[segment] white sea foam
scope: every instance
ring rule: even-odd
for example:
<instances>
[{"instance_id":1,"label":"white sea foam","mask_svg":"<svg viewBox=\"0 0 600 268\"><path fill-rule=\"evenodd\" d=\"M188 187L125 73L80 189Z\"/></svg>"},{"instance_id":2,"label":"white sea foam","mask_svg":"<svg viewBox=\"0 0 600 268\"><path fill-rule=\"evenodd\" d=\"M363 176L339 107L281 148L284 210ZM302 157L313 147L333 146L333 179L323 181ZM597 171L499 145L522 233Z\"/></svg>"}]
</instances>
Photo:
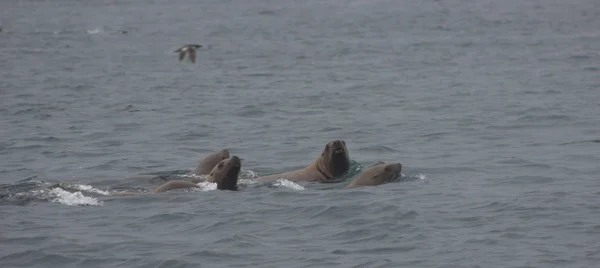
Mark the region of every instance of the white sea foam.
<instances>
[{"instance_id":1,"label":"white sea foam","mask_svg":"<svg viewBox=\"0 0 600 268\"><path fill-rule=\"evenodd\" d=\"M58 203L70 206L88 205L95 206L99 206L103 205L103 202L98 200L97 198L84 196L81 192L75 192L73 193L60 188L54 188L52 189L37 190L32 192L33 196L43 199L49 200L51 202Z\"/></svg>"},{"instance_id":2,"label":"white sea foam","mask_svg":"<svg viewBox=\"0 0 600 268\"><path fill-rule=\"evenodd\" d=\"M98 26L97 28L91 30L87 30L88 34L96 34L101 32L101 30Z\"/></svg>"},{"instance_id":3,"label":"white sea foam","mask_svg":"<svg viewBox=\"0 0 600 268\"><path fill-rule=\"evenodd\" d=\"M207 175L197 175L193 173L189 173L191 174L185 174L177 175L178 177L187 178L204 179L206 179Z\"/></svg>"},{"instance_id":4,"label":"white sea foam","mask_svg":"<svg viewBox=\"0 0 600 268\"><path fill-rule=\"evenodd\" d=\"M257 172L250 170L241 169L240 173L240 177L251 178L255 178L259 177Z\"/></svg>"},{"instance_id":5,"label":"white sea foam","mask_svg":"<svg viewBox=\"0 0 600 268\"><path fill-rule=\"evenodd\" d=\"M280 188L286 188L294 190L304 190L306 189L302 186L298 184L293 182L286 179L277 179L273 184L273 186Z\"/></svg>"},{"instance_id":6,"label":"white sea foam","mask_svg":"<svg viewBox=\"0 0 600 268\"><path fill-rule=\"evenodd\" d=\"M196 190L203 191L210 191L215 190L217 189L217 185L216 183L208 182L201 182L196 185L200 186L201 187Z\"/></svg>"},{"instance_id":7,"label":"white sea foam","mask_svg":"<svg viewBox=\"0 0 600 268\"><path fill-rule=\"evenodd\" d=\"M426 180L429 178L424 174L418 174L414 176L416 176L416 177L422 180Z\"/></svg>"},{"instance_id":8,"label":"white sea foam","mask_svg":"<svg viewBox=\"0 0 600 268\"><path fill-rule=\"evenodd\" d=\"M72 186L74 187L72 188L78 189L76 190L91 192L100 194L109 196L110 194L109 192L100 190L93 187L89 185L81 185L77 184Z\"/></svg>"},{"instance_id":9,"label":"white sea foam","mask_svg":"<svg viewBox=\"0 0 600 268\"><path fill-rule=\"evenodd\" d=\"M84 205L89 205L98 206L103 205L103 202L98 200L97 198L84 196L81 192L76 192L72 193L59 188L53 188L49 193L55 197L51 201L71 206Z\"/></svg>"}]
</instances>

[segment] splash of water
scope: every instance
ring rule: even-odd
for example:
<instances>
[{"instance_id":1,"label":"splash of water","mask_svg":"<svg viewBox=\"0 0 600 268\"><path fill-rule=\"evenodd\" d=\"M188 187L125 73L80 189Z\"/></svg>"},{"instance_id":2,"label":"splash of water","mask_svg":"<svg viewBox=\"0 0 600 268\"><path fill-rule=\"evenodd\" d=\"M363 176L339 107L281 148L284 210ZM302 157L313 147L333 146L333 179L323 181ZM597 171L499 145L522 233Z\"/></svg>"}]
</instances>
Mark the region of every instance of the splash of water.
<instances>
[{"instance_id":1,"label":"splash of water","mask_svg":"<svg viewBox=\"0 0 600 268\"><path fill-rule=\"evenodd\" d=\"M429 179L428 178L427 175L423 174L418 173L420 174L415 175L418 179L425 180Z\"/></svg>"},{"instance_id":2,"label":"splash of water","mask_svg":"<svg viewBox=\"0 0 600 268\"><path fill-rule=\"evenodd\" d=\"M277 179L273 184L273 186L280 188L285 188L295 190L304 190L306 189L302 186L298 184L293 182L286 179Z\"/></svg>"},{"instance_id":3,"label":"splash of water","mask_svg":"<svg viewBox=\"0 0 600 268\"><path fill-rule=\"evenodd\" d=\"M85 191L99 194L104 195L110 195L110 193L109 192L100 190L95 188L90 185L83 185L75 184L77 185L73 185L73 188L81 191Z\"/></svg>"},{"instance_id":4,"label":"splash of water","mask_svg":"<svg viewBox=\"0 0 600 268\"><path fill-rule=\"evenodd\" d=\"M103 202L98 200L97 198L84 196L81 192L70 192L60 188L55 188L51 189L38 190L32 191L33 196L35 196L41 199L49 200L51 202L58 203L70 206L88 205L95 206L102 206Z\"/></svg>"},{"instance_id":5,"label":"splash of water","mask_svg":"<svg viewBox=\"0 0 600 268\"><path fill-rule=\"evenodd\" d=\"M96 28L92 30L87 30L87 33L90 34L96 34L102 31L101 30L98 26L97 28Z\"/></svg>"},{"instance_id":6,"label":"splash of water","mask_svg":"<svg viewBox=\"0 0 600 268\"><path fill-rule=\"evenodd\" d=\"M201 182L196 185L200 186L201 187L193 190L204 191L202 192L208 191L217 190L217 185L216 183L208 182Z\"/></svg>"}]
</instances>

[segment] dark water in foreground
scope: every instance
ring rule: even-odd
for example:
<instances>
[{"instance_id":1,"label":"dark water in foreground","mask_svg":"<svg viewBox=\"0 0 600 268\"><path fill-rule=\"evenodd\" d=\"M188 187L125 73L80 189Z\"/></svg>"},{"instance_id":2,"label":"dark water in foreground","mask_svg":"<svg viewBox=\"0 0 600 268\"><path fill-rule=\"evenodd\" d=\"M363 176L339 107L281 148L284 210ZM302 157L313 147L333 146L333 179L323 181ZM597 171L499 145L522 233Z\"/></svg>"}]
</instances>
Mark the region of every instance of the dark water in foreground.
<instances>
[{"instance_id":1,"label":"dark water in foreground","mask_svg":"<svg viewBox=\"0 0 600 268\"><path fill-rule=\"evenodd\" d=\"M0 5L0 250L0 267L597 267L600 259L600 2L592 0L560 1L477 1L473 0L427 1L54 1L3 1ZM138 191L154 189L161 181L133 181L125 178L142 173L186 174L206 153L223 148L243 158L242 191L182 191L135 197L109 197L105 192L119 190ZM345 139L354 163L347 181L335 184L253 183L251 177L294 169L310 164L330 139ZM341 189L363 168L376 161L400 161L404 166L402 181L369 188ZM178 62L174 50L184 43L202 43L196 64ZM47 188L59 182L66 187Z\"/></svg>"}]
</instances>

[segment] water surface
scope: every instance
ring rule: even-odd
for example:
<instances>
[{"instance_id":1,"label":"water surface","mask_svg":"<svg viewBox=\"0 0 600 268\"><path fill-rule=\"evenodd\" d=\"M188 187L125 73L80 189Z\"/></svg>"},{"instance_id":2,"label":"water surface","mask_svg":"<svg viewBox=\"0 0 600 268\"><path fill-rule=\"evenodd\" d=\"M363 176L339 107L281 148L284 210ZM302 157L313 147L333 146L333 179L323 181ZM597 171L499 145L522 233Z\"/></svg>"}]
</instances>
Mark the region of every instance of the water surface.
<instances>
[{"instance_id":1,"label":"water surface","mask_svg":"<svg viewBox=\"0 0 600 268\"><path fill-rule=\"evenodd\" d=\"M539 267L595 267L600 260L599 154L600 148L600 4L591 0L561 1L541 0L349 1L69 1L7 1L0 3L0 206L0 261L3 267ZM243 158L242 192L212 191L211 185L199 190L130 197L107 197L108 191L150 191L160 184L161 180L137 181L126 178L140 173L162 173L185 177L203 156L222 147ZM310 164L333 138L346 140L354 164L345 181L335 184L253 183L252 177L296 169ZM376 187L343 189L362 169L377 161L402 162L404 179ZM186 43L202 44L195 64L178 61L174 50Z\"/></svg>"}]
</instances>

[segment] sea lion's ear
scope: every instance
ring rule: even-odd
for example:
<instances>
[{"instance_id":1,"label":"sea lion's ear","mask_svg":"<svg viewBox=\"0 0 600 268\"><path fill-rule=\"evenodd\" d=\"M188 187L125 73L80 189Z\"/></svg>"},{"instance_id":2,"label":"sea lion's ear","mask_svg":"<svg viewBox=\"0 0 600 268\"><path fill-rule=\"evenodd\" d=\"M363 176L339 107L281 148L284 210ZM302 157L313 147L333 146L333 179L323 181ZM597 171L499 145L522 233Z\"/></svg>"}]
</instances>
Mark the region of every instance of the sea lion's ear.
<instances>
[{"instance_id":1,"label":"sea lion's ear","mask_svg":"<svg viewBox=\"0 0 600 268\"><path fill-rule=\"evenodd\" d=\"M375 180L379 175L380 174L376 173L371 177L371 180Z\"/></svg>"}]
</instances>

